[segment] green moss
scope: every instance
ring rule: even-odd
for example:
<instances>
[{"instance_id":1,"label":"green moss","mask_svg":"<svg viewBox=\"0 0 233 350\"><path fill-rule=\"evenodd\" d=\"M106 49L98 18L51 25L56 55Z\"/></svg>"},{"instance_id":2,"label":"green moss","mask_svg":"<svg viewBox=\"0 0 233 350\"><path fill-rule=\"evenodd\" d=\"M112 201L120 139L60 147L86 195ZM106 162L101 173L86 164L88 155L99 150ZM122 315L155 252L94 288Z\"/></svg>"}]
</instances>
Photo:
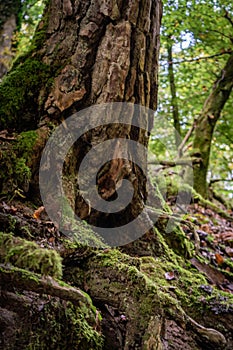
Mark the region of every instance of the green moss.
<instances>
[{"instance_id":1,"label":"green moss","mask_svg":"<svg viewBox=\"0 0 233 350\"><path fill-rule=\"evenodd\" d=\"M39 315L36 310L32 310L32 320L37 321L32 324L30 333L26 335L28 342L24 349L27 350L48 350L46 349L55 350L59 349L66 350L74 349L85 350L101 350L103 347L103 337L94 328L96 321L95 319L96 315L84 304L77 307L68 301L64 306L56 299L53 298L45 304Z\"/></svg>"},{"instance_id":2,"label":"green moss","mask_svg":"<svg viewBox=\"0 0 233 350\"><path fill-rule=\"evenodd\" d=\"M116 248L111 250L99 253L95 257L91 258L88 264L83 267L73 267L68 271L66 269L66 279L74 281L78 281L78 285L88 285L93 296L104 298L111 304L117 303L130 321L131 327L137 327L138 334L143 334L145 342L150 335L148 331L145 331L153 320L153 315L161 314L162 310L173 319L182 321L186 323L185 312L198 321L203 313L211 315L215 312L226 312L226 310L231 310L233 303L233 297L214 288L211 296L204 292L202 286L208 284L203 274L194 269L180 257L170 254L171 260L166 257L155 258L149 257L134 258L120 253ZM169 280L166 273L174 274L174 278Z\"/></svg>"},{"instance_id":3,"label":"green moss","mask_svg":"<svg viewBox=\"0 0 233 350\"><path fill-rule=\"evenodd\" d=\"M34 150L34 146L38 137L36 131L27 131L22 133L18 135L14 143L9 144L9 143L2 144L0 150L0 158L2 166L0 170L0 182L2 186L0 189L0 191L12 193L14 189L26 187L24 185L28 184L31 178L31 171L30 167L31 159L33 156Z\"/></svg>"},{"instance_id":4,"label":"green moss","mask_svg":"<svg viewBox=\"0 0 233 350\"><path fill-rule=\"evenodd\" d=\"M0 98L1 102L0 111L0 122L1 128L11 128L20 131L27 129L35 129L38 123L40 116L40 109L44 101L44 95L46 95L46 89L50 87L53 83L54 72L51 70L55 68L43 63L41 57L40 50L44 44L47 36L47 29L49 20L48 16L50 12L45 9L42 20L38 26L30 45L28 52L22 55L17 57L13 64L11 71L4 77L0 86ZM45 0L45 5L49 6L49 1Z\"/></svg>"},{"instance_id":5,"label":"green moss","mask_svg":"<svg viewBox=\"0 0 233 350\"><path fill-rule=\"evenodd\" d=\"M8 75L4 77L0 87L0 98L1 102L0 111L0 123L3 128L12 128L21 130L27 127L31 129L35 128L39 119L38 110L38 98L40 90L44 85L45 87L47 80L51 77L50 67L37 59L29 58L22 63L17 65Z\"/></svg>"},{"instance_id":6,"label":"green moss","mask_svg":"<svg viewBox=\"0 0 233 350\"><path fill-rule=\"evenodd\" d=\"M65 243L66 247L71 249L83 247L107 248L107 245L103 241L103 240L97 233L92 230L88 224L84 221L78 221L74 216L74 212L69 202L66 197L62 198L61 197L62 214L63 212L62 221L60 224L62 229L66 232L66 236L71 240Z\"/></svg>"},{"instance_id":7,"label":"green moss","mask_svg":"<svg viewBox=\"0 0 233 350\"><path fill-rule=\"evenodd\" d=\"M194 316L193 310L196 310L197 316L200 310L213 310L216 304L218 308L226 310L227 305L233 306L233 297L229 293L225 293L213 287L213 291L211 295L206 295L200 287L203 285L209 285L204 275L196 270L190 267L188 263L183 262L178 264L173 261L169 261L160 259L155 259L151 257L144 257L139 260L141 260L141 267L140 269L156 286L159 299L163 306L167 309L168 313L171 313L175 304L180 309L181 307L188 312L191 310ZM174 278L170 280L166 278L165 274L169 272L174 275Z\"/></svg>"},{"instance_id":8,"label":"green moss","mask_svg":"<svg viewBox=\"0 0 233 350\"><path fill-rule=\"evenodd\" d=\"M227 212L223 210L217 206L217 205L210 201L204 198L191 187L190 185L185 184L182 186L183 190L191 191L193 198L201 204L202 206L207 207L211 209L218 214L224 218L231 220L232 220L232 217L226 213Z\"/></svg>"},{"instance_id":9,"label":"green moss","mask_svg":"<svg viewBox=\"0 0 233 350\"><path fill-rule=\"evenodd\" d=\"M22 132L18 137L17 142L14 147L14 149L20 153L22 157L28 158L28 153L31 155L32 150L35 143L37 139L37 135L36 131L30 130L32 131Z\"/></svg>"},{"instance_id":10,"label":"green moss","mask_svg":"<svg viewBox=\"0 0 233 350\"><path fill-rule=\"evenodd\" d=\"M62 260L60 256L56 251L47 249L40 248L36 243L32 242L16 237L11 234L0 233L0 261L4 263L10 263L17 267L24 268L32 271L37 272L43 275L49 275L56 278L61 278L62 274Z\"/></svg>"},{"instance_id":11,"label":"green moss","mask_svg":"<svg viewBox=\"0 0 233 350\"><path fill-rule=\"evenodd\" d=\"M187 237L177 221L171 219L170 217L173 214L171 209L162 196L159 184L154 184L155 191L155 195L158 199L160 203L162 209L161 213L153 208L148 208L155 211L159 218L155 225L158 229L156 231L156 235L162 237L163 246L167 252L169 257L170 253L170 249L165 248L168 246L176 253L186 258L192 257L194 252L194 245ZM169 179L171 187L170 190L169 195L171 195L171 189L173 195L177 196L178 190L178 184L170 180ZM190 190L185 190L189 193L190 193Z\"/></svg>"}]
</instances>

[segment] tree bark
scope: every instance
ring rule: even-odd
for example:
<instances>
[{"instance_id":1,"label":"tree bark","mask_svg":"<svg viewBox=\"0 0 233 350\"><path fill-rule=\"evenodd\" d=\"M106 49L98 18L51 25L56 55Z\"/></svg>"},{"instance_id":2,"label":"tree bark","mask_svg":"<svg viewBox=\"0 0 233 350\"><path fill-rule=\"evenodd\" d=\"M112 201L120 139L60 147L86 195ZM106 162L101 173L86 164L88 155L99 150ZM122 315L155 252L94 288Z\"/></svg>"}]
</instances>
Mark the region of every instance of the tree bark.
<instances>
[{"instance_id":1,"label":"tree bark","mask_svg":"<svg viewBox=\"0 0 233 350\"><path fill-rule=\"evenodd\" d=\"M2 126L15 129L19 131L33 129L52 122L57 124L81 109L97 104L112 102L129 102L147 107L154 111L157 103L158 73L159 32L161 16L161 5L160 1L147 0L142 2L132 1L102 1L94 0L84 1L52 0L47 7L35 34L31 49L27 55L17 61L7 81L0 88L0 96L4 102L0 111ZM83 157L96 142L103 142L109 139L119 138L128 139L138 142L147 147L149 134L129 124L123 127L116 124L99 127L83 136L75 146L64 171L65 185L68 189L70 201L78 215L94 224L118 222L123 216L103 215L93 210L87 209L83 216L83 209L87 204L76 189L76 176ZM129 161L121 160L115 167L114 161L110 161L97 177L99 191L103 193L106 201L113 196L123 177L134 178L134 197L132 203L123 215L128 220L135 217L142 211L147 194L145 175L136 165ZM146 116L138 115L132 110L131 121L137 120L140 125L145 125L144 130L151 130L153 122L153 114ZM19 100L12 103L7 96L9 86L16 89ZM123 158L117 142L112 150L119 158ZM19 75L23 74L21 91L18 85ZM146 169L146 154L138 155L143 160ZM133 159L129 150L125 150L129 159ZM28 92L33 90L33 100ZM29 75L29 79L25 79L25 74ZM113 169L112 174L108 169Z\"/></svg>"},{"instance_id":2,"label":"tree bark","mask_svg":"<svg viewBox=\"0 0 233 350\"><path fill-rule=\"evenodd\" d=\"M173 61L172 44L168 44L167 48L168 58L168 73L170 86L171 96L171 102L173 118L173 125L176 131L175 134L175 139L177 148L178 148L181 142L181 137L180 139L181 132L179 116L179 110L177 101L176 88L174 72Z\"/></svg>"},{"instance_id":3,"label":"tree bark","mask_svg":"<svg viewBox=\"0 0 233 350\"><path fill-rule=\"evenodd\" d=\"M0 80L6 74L10 67L14 54L12 51L12 42L13 36L17 26L18 19L18 15L21 5L20 0L13 0L9 1L3 0L0 5Z\"/></svg>"},{"instance_id":4,"label":"tree bark","mask_svg":"<svg viewBox=\"0 0 233 350\"><path fill-rule=\"evenodd\" d=\"M231 53L221 74L214 84L211 92L205 103L200 116L197 121L194 134L193 147L193 151L195 158L199 157L201 161L199 164L194 164L193 170L194 174L194 189L205 198L208 195L207 190L207 176L211 146L214 129L217 122L221 115L222 110L231 93L233 85L233 54Z\"/></svg>"}]
</instances>

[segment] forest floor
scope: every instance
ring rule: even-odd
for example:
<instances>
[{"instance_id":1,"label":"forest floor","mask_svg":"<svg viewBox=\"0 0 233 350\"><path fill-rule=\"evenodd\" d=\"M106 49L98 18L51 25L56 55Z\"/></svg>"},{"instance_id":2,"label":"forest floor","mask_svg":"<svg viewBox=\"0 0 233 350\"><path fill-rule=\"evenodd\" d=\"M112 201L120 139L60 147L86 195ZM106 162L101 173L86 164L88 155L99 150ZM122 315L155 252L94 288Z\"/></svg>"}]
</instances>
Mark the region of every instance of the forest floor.
<instances>
[{"instance_id":1,"label":"forest floor","mask_svg":"<svg viewBox=\"0 0 233 350\"><path fill-rule=\"evenodd\" d=\"M215 285L219 289L229 293L233 293L233 280L231 276L233 273L233 221L229 221L211 209L197 204L191 204L187 209L188 214L187 218L194 226L199 238L199 256L203 256L203 262L201 262L194 257L190 260L193 266L205 275L210 284L209 288L203 286L203 296L206 292L211 294L211 285ZM36 231L36 235L33 235L33 240L43 248L53 248L59 250L63 248L60 242L60 234L58 230L48 218L44 211L44 207L37 207L30 202L22 199L14 199L9 202L2 200L0 202L0 214L9 214L16 218L16 232L18 227L19 235L23 238L28 239L32 238L27 230L23 231L27 224L32 225ZM183 229L189 238L194 241L194 236L187 226L183 225ZM3 221L0 216L0 222L2 225L1 230L8 232L10 228L3 227ZM223 207L222 208L230 216L232 212Z\"/></svg>"},{"instance_id":2,"label":"forest floor","mask_svg":"<svg viewBox=\"0 0 233 350\"><path fill-rule=\"evenodd\" d=\"M193 204L188 207L189 219L192 221L196 228L196 233L198 234L200 241L200 247L199 254L205 259L205 263L201 263L195 258L191 258L192 265L198 269L199 271L204 273L208 281L222 290L233 294L233 281L228 273L228 272L233 273L233 222L221 217L221 216L209 208L205 208L197 204ZM228 214L232 214L230 210L225 209ZM187 228L183 227L184 232ZM209 293L211 290L210 286Z\"/></svg>"},{"instance_id":3,"label":"forest floor","mask_svg":"<svg viewBox=\"0 0 233 350\"><path fill-rule=\"evenodd\" d=\"M233 293L233 222L224 218L213 210L195 203L187 207L187 212L186 219L195 227L195 231L198 236L198 240L199 252L190 259L191 266L206 276L208 283L200 286L202 297L201 302L205 303L206 297L211 295L215 286L221 291L231 294ZM12 228L13 234L27 240L32 240L38 244L40 248L48 248L58 251L62 256L64 252L62 238L58 230L49 219L46 214L43 207L37 207L23 198L18 193L18 198L16 197L9 201L4 198L0 199L0 231L8 233L12 231L9 222L9 215L11 216ZM231 323L233 323L233 305L218 303L213 302L210 306L212 313L220 316L226 314ZM184 231L191 241L196 242L195 235L189 230L188 225L181 225ZM170 337L174 339L175 344L176 325L171 322L167 324L168 332L170 326ZM165 274L166 281L171 281L171 289L172 287L172 280L177 278L176 271L170 271ZM233 215L231 211L221 207L229 216ZM177 344L172 347L167 347L167 349L178 349ZM116 321L119 325L119 315L116 315ZM33 236L31 232L27 227L33 228ZM192 349L187 347L184 349ZM5 219L8 215L8 220Z\"/></svg>"}]
</instances>

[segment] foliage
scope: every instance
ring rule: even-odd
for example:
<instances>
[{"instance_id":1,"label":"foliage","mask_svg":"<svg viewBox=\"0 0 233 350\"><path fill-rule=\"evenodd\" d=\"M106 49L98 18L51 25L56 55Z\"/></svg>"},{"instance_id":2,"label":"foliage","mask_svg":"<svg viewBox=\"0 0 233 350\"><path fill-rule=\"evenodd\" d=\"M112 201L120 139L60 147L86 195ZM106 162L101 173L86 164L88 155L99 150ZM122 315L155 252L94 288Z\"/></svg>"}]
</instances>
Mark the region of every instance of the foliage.
<instances>
[{"instance_id":1,"label":"foliage","mask_svg":"<svg viewBox=\"0 0 233 350\"><path fill-rule=\"evenodd\" d=\"M27 53L28 49L32 43L35 30L42 16L43 11L45 7L45 1L41 0L27 0L23 5L22 10L20 16L21 25L19 29L15 35L15 43L17 47L17 53L16 57L25 53Z\"/></svg>"},{"instance_id":2,"label":"foliage","mask_svg":"<svg viewBox=\"0 0 233 350\"><path fill-rule=\"evenodd\" d=\"M160 82L158 111L157 115L158 119L163 118L167 121L166 132L166 137L170 136L171 141L174 145L172 111L173 107L170 90L168 65L172 62L168 62L168 46L172 47L173 59L173 67L176 89L176 98L178 106L182 139L191 127L194 121L199 115L216 79L220 75L223 67L233 49L233 38L232 34L233 22L233 6L231 1L225 0L208 1L204 0L183 0L179 1L173 0L165 0L164 5L161 35ZM216 128L213 142L209 172L209 180L219 178L224 180L233 178L232 162L228 162L232 151L233 130L232 126L232 94L224 109ZM157 142L158 128L155 122L155 129L151 141L151 151L165 160L168 156L167 150ZM224 196L233 197L233 187L231 183L222 181L214 185ZM187 152L191 151L191 147L187 147Z\"/></svg>"},{"instance_id":3,"label":"foliage","mask_svg":"<svg viewBox=\"0 0 233 350\"><path fill-rule=\"evenodd\" d=\"M35 29L41 19L45 4L45 1L41 0L29 0L23 1L21 0L21 9L18 15L18 29L15 35L14 39L14 43L17 48L17 56L27 52L33 37Z\"/></svg>"}]
</instances>

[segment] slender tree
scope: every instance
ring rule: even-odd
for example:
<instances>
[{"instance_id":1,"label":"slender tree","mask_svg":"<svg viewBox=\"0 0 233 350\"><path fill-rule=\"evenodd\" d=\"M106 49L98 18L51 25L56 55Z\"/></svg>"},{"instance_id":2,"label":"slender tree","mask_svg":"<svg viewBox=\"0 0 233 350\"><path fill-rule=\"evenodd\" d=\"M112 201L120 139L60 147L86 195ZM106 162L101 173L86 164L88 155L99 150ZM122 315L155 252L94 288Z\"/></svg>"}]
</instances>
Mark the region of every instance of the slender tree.
<instances>
[{"instance_id":1,"label":"slender tree","mask_svg":"<svg viewBox=\"0 0 233 350\"><path fill-rule=\"evenodd\" d=\"M181 141L180 137L181 133L180 121L179 114L179 109L177 100L177 96L175 78L173 62L173 59L172 44L168 38L167 50L168 58L168 72L170 88L171 96L171 103L173 119L173 125L176 131L175 136L176 146L179 147Z\"/></svg>"},{"instance_id":2,"label":"slender tree","mask_svg":"<svg viewBox=\"0 0 233 350\"><path fill-rule=\"evenodd\" d=\"M195 157L198 156L201 160L200 164L194 164L194 189L204 197L207 197L207 177L211 147L212 140L215 126L217 122L221 115L222 110L225 104L229 97L233 87L233 54L231 53L220 75L214 84L212 90L210 94L206 100L200 116L197 121L194 135L193 146Z\"/></svg>"}]
</instances>

